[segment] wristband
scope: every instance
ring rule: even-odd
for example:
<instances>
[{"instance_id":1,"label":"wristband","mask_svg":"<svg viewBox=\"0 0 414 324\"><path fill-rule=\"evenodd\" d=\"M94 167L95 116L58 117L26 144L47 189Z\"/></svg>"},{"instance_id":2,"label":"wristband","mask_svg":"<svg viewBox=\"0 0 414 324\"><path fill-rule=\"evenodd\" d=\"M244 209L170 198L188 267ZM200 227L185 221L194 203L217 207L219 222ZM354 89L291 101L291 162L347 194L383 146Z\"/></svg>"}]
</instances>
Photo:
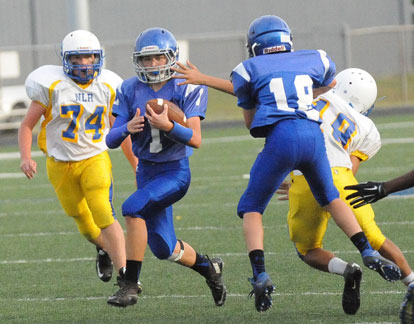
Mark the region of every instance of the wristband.
<instances>
[{"instance_id":1,"label":"wristband","mask_svg":"<svg viewBox=\"0 0 414 324\"><path fill-rule=\"evenodd\" d=\"M185 127L179 124L174 121L171 121L174 125L171 131L167 133L166 132L167 137L175 141L183 144L187 144L191 139L193 135L193 130L190 128Z\"/></svg>"}]
</instances>

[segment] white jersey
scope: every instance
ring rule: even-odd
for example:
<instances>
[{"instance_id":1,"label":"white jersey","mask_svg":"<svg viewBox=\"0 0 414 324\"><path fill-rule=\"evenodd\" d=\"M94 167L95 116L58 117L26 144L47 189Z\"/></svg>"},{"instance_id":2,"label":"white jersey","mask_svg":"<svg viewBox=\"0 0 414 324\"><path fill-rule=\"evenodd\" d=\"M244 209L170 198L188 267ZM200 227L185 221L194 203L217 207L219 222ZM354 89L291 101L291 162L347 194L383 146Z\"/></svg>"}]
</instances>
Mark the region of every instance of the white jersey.
<instances>
[{"instance_id":1,"label":"white jersey","mask_svg":"<svg viewBox=\"0 0 414 324\"><path fill-rule=\"evenodd\" d=\"M352 169L351 155L358 157L361 161L365 161L371 158L377 153L381 146L380 134L372 120L356 111L348 104L331 90L319 96L316 101L316 107L320 112L320 116L322 120L321 128L324 136L328 159L331 167L344 167ZM301 174L295 170L294 174Z\"/></svg>"},{"instance_id":2,"label":"white jersey","mask_svg":"<svg viewBox=\"0 0 414 324\"><path fill-rule=\"evenodd\" d=\"M62 66L46 65L31 72L25 81L26 91L30 99L39 103L46 109L38 139L38 145L43 152L59 161L80 161L96 155L107 149L105 139L110 127L109 117L116 94L116 88L122 83L122 79L116 74L108 70L103 69L100 75L91 82L84 85L76 83L64 74Z\"/></svg>"}]
</instances>

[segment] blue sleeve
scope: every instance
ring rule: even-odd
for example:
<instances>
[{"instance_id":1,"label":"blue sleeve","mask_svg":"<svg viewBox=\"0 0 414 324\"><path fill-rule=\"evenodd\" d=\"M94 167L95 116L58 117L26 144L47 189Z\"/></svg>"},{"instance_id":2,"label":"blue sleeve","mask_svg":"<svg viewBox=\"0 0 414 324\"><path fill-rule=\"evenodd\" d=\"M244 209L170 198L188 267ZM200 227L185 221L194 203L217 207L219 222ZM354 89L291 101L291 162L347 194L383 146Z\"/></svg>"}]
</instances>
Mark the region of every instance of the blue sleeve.
<instances>
[{"instance_id":1,"label":"blue sleeve","mask_svg":"<svg viewBox=\"0 0 414 324\"><path fill-rule=\"evenodd\" d=\"M121 87L117 89L116 95L116 99L113 105L112 112L112 114L116 117L118 116L129 117L129 111L127 99L123 92L123 88L124 82Z\"/></svg>"},{"instance_id":2,"label":"blue sleeve","mask_svg":"<svg viewBox=\"0 0 414 324\"><path fill-rule=\"evenodd\" d=\"M188 85L185 92L185 96L183 99L183 103L182 108L187 118L199 116L202 121L205 117L208 100L208 88L205 86L196 86L193 90L189 91L193 85Z\"/></svg>"},{"instance_id":3,"label":"blue sleeve","mask_svg":"<svg viewBox=\"0 0 414 324\"><path fill-rule=\"evenodd\" d=\"M122 116L118 116L115 120L113 126L108 133L105 140L108 147L108 148L113 149L119 147L125 138L130 134L127 129L127 124L129 120L129 119Z\"/></svg>"},{"instance_id":4,"label":"blue sleeve","mask_svg":"<svg viewBox=\"0 0 414 324\"><path fill-rule=\"evenodd\" d=\"M250 77L242 62L231 72L231 79L234 88L234 92L238 99L237 105L242 108L247 109L251 109L255 108L255 101L253 97L252 99L251 92L252 94L251 87Z\"/></svg>"},{"instance_id":5,"label":"blue sleeve","mask_svg":"<svg viewBox=\"0 0 414 324\"><path fill-rule=\"evenodd\" d=\"M326 53L326 52L322 50L318 50L322 62L324 67L324 76L322 81L321 79L320 85L316 85L316 87L320 87L327 86L332 83L332 82L335 78L336 69L336 65Z\"/></svg>"}]
</instances>

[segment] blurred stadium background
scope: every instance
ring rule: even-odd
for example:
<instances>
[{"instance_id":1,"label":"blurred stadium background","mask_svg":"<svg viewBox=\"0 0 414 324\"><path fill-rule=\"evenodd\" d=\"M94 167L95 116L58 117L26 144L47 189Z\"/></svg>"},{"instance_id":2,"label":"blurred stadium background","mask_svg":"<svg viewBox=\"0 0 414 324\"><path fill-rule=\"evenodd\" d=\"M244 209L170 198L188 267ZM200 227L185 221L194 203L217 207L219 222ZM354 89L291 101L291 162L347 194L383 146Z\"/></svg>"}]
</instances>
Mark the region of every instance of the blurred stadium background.
<instances>
[{"instance_id":1,"label":"blurred stadium background","mask_svg":"<svg viewBox=\"0 0 414 324\"><path fill-rule=\"evenodd\" d=\"M135 75L130 61L136 36L146 28L157 26L166 28L174 33L180 44L180 60L184 62L188 58L203 71L216 76L227 78L231 70L246 57L245 37L249 24L254 18L266 14L274 14L283 17L292 29L295 49L324 49L336 63L338 71L348 67L357 67L367 70L376 78L379 85L379 97L386 96L377 106L386 107L414 107L414 5L414 0L346 0L315 0L311 1L291 0L276 1L272 0L262 0L255 2L244 0L179 0L173 1L163 0L155 1L133 0L114 1L104 0L0 0L0 119L9 122L0 128L17 128L19 117L10 118L10 114L22 115L28 103L23 86L25 78L33 69L45 64L60 64L60 42L67 33L76 29L86 29L95 33L101 41L106 53L105 66L125 78Z\"/></svg>"}]
</instances>

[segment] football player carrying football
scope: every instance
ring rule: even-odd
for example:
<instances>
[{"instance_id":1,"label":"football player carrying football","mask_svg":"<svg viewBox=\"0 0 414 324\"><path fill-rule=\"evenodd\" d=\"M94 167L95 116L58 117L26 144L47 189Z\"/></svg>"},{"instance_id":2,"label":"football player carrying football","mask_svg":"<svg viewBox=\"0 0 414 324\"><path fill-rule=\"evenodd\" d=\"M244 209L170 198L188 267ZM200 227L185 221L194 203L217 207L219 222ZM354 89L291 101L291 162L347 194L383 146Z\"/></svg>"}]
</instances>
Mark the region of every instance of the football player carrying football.
<instances>
[{"instance_id":1,"label":"football player carrying football","mask_svg":"<svg viewBox=\"0 0 414 324\"><path fill-rule=\"evenodd\" d=\"M240 200L237 211L243 222L244 234L253 271L252 283L256 309L260 311L267 311L272 305L271 294L274 290L274 285L266 272L264 256L262 215L269 201L289 172L298 169L304 174L318 203L330 212L338 226L344 231L361 253L365 265L376 271L386 280L393 281L400 279L400 269L392 262L384 258L372 248L351 210L340 197L334 185L326 153L323 135L319 127L320 123L319 112L311 106L314 96L327 91L335 85L335 65L324 51L309 50L293 51L291 31L284 20L276 16L267 15L260 17L253 21L248 30L247 43L250 58L237 66L232 73L232 82L207 76L194 69L191 65L187 68L182 65L176 70L187 80L179 84L193 83L198 84L202 83L228 93L234 92L238 99L238 105L242 108L246 125L253 137L266 137L265 147L257 158L251 170L248 186Z\"/></svg>"},{"instance_id":2,"label":"football player carrying football","mask_svg":"<svg viewBox=\"0 0 414 324\"><path fill-rule=\"evenodd\" d=\"M42 66L32 72L26 79L26 89L28 97L32 99L29 109L19 129L19 145L21 156L21 170L31 180L37 171L36 162L31 158L32 130L42 116L41 130L38 136L38 146L47 155L46 164L48 177L65 212L74 219L81 234L97 247L96 271L100 279L108 282L112 276L112 260L117 271L125 266L125 242L123 230L115 216L112 203L113 189L110 160L105 142L105 137L110 127L112 105L115 99L115 92L122 79L114 73L102 68L103 60L103 52L97 36L87 31L77 30L68 34L63 40L61 46L62 66L48 65ZM123 145L124 151L134 169L137 162L132 152L130 138Z\"/></svg>"},{"instance_id":3,"label":"football player carrying football","mask_svg":"<svg viewBox=\"0 0 414 324\"><path fill-rule=\"evenodd\" d=\"M131 133L134 154L140 159L136 174L137 190L122 204L122 212L125 217L127 230L126 249L127 257L125 278L120 284L120 289L106 301L111 305L125 307L137 303L138 282L147 242L154 255L159 259L171 261L192 269L204 277L212 293L216 306L222 306L226 298L226 289L222 277L223 261L219 258L209 258L196 252L189 244L181 240L177 240L173 223L173 204L183 198L189 187L191 178L189 160L192 150L201 146L201 120L204 119L207 106L207 88L203 86L187 85L183 87L177 85L179 80L171 79L173 73L171 69L176 63L179 53L177 43L174 37L168 30L161 28L151 28L142 32L137 38L133 55L133 62L137 76L124 81L117 92L117 102L114 106L113 113L116 118L113 127L105 140L110 148L116 148ZM152 99L163 99L173 103L182 109L187 119L188 128L168 118L168 105L164 104L164 111L155 112L147 102Z\"/></svg>"}]
</instances>

